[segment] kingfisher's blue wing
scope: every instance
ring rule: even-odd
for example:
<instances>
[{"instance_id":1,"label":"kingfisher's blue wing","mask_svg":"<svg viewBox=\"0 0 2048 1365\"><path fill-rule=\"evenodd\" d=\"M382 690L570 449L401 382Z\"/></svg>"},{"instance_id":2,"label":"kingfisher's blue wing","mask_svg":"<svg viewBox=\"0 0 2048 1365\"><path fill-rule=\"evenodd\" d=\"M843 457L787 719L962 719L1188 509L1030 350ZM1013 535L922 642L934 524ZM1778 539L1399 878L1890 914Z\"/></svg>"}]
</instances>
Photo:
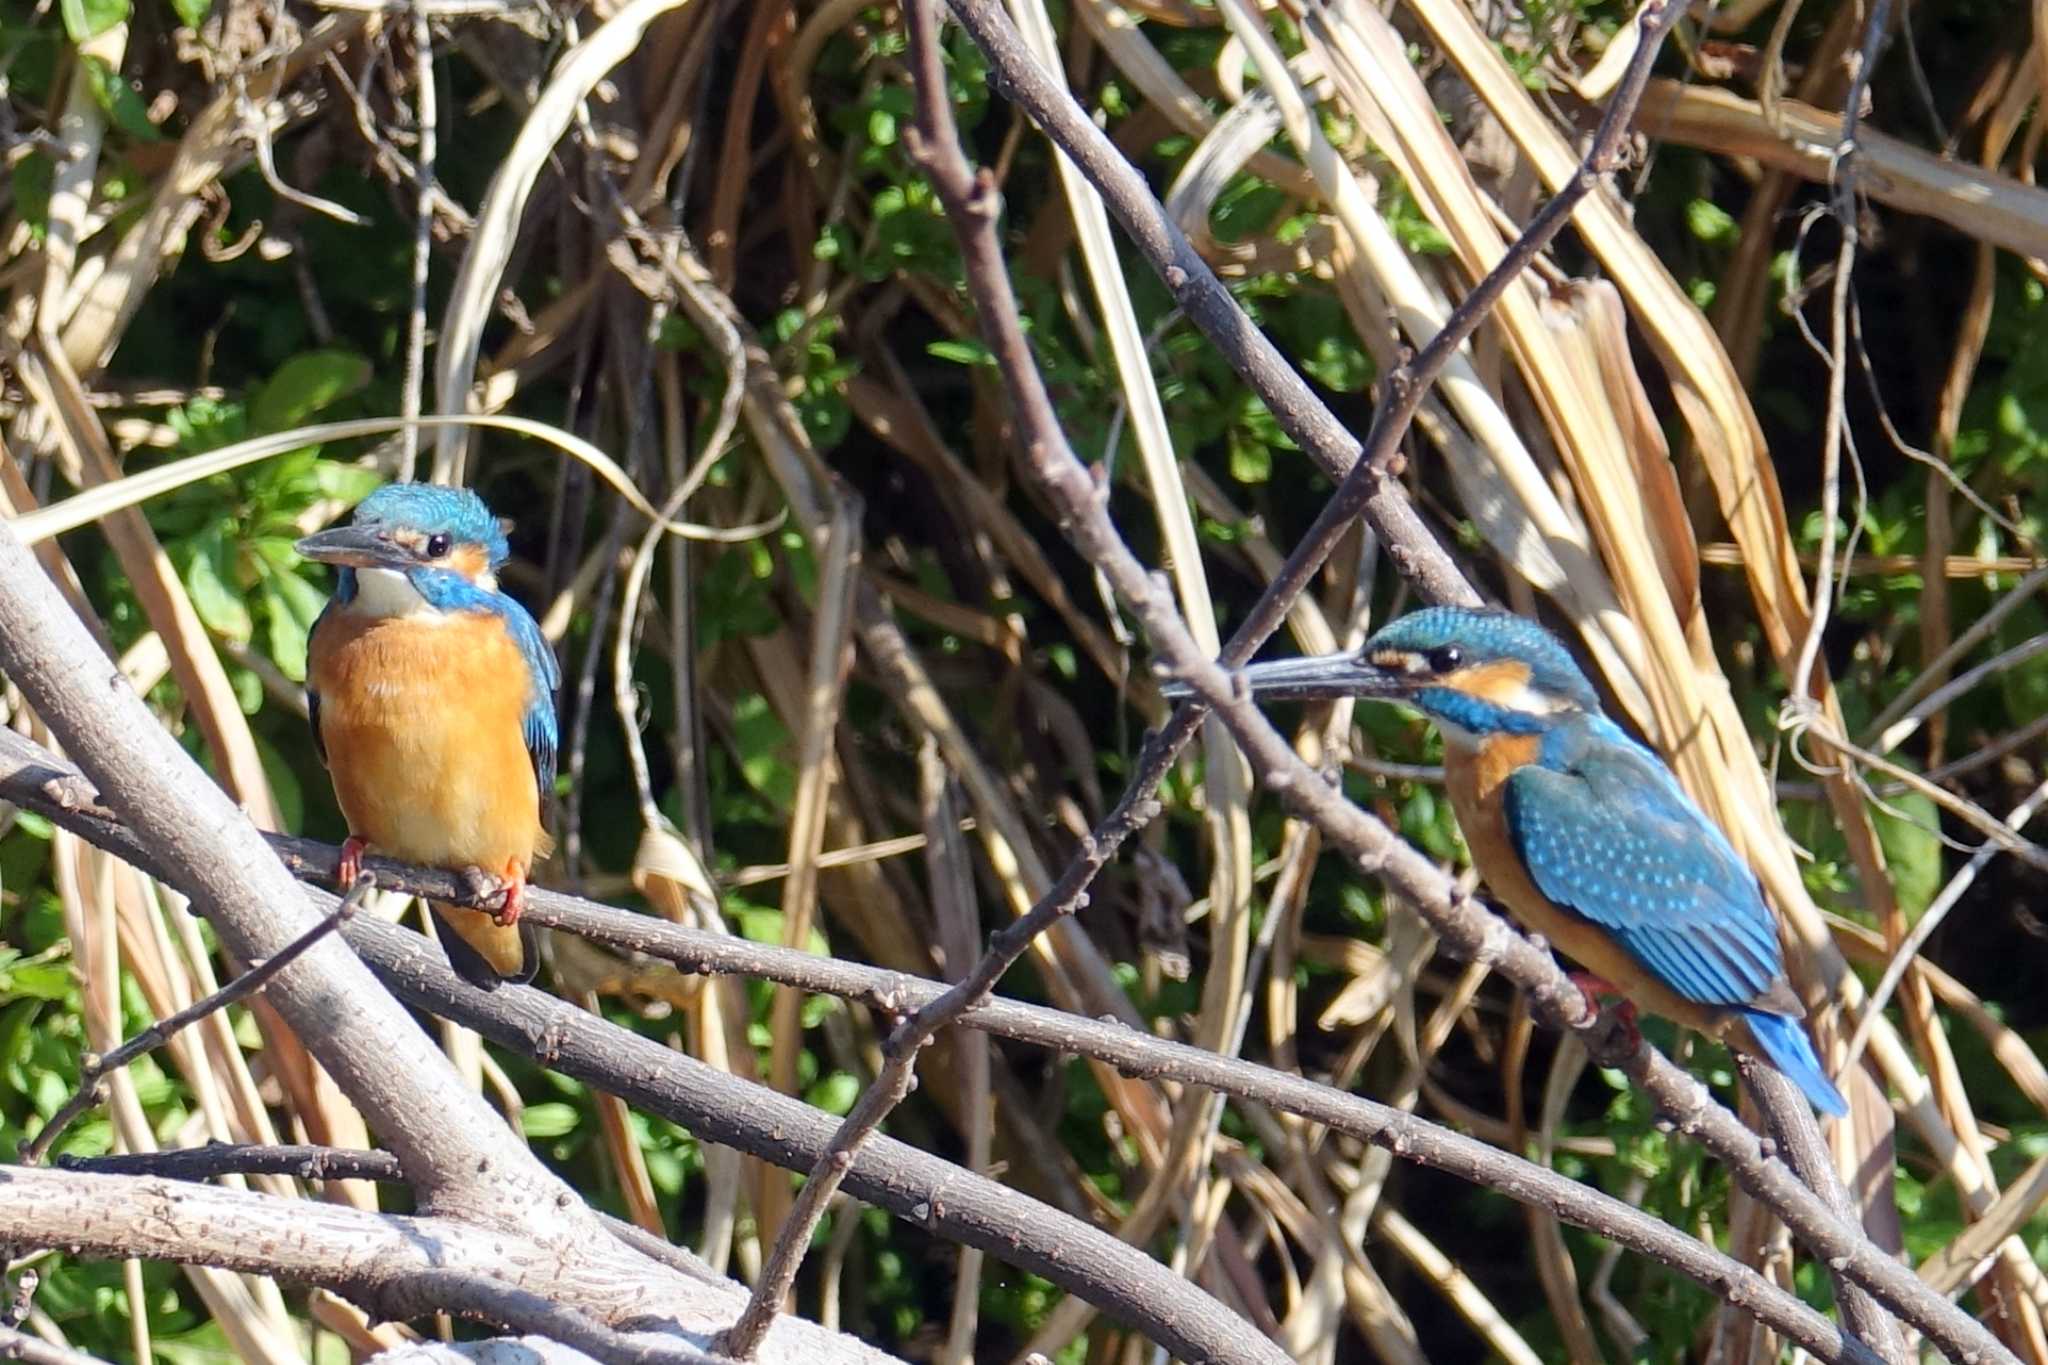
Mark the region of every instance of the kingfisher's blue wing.
<instances>
[{"instance_id":1,"label":"kingfisher's blue wing","mask_svg":"<svg viewBox=\"0 0 2048 1365\"><path fill-rule=\"evenodd\" d=\"M1749 870L1715 826L1694 806L1662 762L1602 717L1593 714L1568 722L1547 734L1540 762L1518 769L1504 784L1507 830L1534 883L1549 899L1607 931L1641 964L1681 997L1704 1006L1761 1005L1778 1013L1797 1015L1799 1005L1786 986L1776 925Z\"/></svg>"},{"instance_id":2,"label":"kingfisher's blue wing","mask_svg":"<svg viewBox=\"0 0 2048 1365\"><path fill-rule=\"evenodd\" d=\"M524 740L533 765L543 802L553 792L556 773L558 742L556 698L560 683L559 665L546 639L533 617L516 602L499 594L494 605L504 619L525 662L532 685L523 721Z\"/></svg>"}]
</instances>

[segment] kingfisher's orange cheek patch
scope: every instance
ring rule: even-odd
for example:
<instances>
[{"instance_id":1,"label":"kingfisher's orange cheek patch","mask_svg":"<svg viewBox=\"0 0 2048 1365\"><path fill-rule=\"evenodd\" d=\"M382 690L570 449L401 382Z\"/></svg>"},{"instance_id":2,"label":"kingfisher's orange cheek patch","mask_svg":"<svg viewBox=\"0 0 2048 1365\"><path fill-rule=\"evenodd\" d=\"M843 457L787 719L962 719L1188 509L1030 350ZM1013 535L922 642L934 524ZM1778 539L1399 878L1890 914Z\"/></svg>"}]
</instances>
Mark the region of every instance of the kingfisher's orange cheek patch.
<instances>
[{"instance_id":1,"label":"kingfisher's orange cheek patch","mask_svg":"<svg viewBox=\"0 0 2048 1365\"><path fill-rule=\"evenodd\" d=\"M486 548L476 545L464 545L456 549L449 557L449 565L466 578L476 581L489 572L489 557Z\"/></svg>"},{"instance_id":2,"label":"kingfisher's orange cheek patch","mask_svg":"<svg viewBox=\"0 0 2048 1365\"><path fill-rule=\"evenodd\" d=\"M1442 680L1443 684L1456 690L1500 705L1512 706L1526 695L1532 675L1529 666L1519 660L1504 659L1471 666L1448 674Z\"/></svg>"}]
</instances>

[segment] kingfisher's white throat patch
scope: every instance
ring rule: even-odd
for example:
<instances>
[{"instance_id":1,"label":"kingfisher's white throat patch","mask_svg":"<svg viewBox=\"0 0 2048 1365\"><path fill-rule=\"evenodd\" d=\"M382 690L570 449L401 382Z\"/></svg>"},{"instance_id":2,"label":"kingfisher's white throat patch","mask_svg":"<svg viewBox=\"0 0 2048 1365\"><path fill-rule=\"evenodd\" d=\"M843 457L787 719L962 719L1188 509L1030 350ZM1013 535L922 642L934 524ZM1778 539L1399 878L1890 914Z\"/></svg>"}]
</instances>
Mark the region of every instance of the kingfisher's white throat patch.
<instances>
[{"instance_id":1,"label":"kingfisher's white throat patch","mask_svg":"<svg viewBox=\"0 0 2048 1365\"><path fill-rule=\"evenodd\" d=\"M403 572L383 568L363 568L356 571L357 591L349 609L371 616L414 619L424 622L437 622L447 619L447 614L436 608L423 597Z\"/></svg>"}]
</instances>

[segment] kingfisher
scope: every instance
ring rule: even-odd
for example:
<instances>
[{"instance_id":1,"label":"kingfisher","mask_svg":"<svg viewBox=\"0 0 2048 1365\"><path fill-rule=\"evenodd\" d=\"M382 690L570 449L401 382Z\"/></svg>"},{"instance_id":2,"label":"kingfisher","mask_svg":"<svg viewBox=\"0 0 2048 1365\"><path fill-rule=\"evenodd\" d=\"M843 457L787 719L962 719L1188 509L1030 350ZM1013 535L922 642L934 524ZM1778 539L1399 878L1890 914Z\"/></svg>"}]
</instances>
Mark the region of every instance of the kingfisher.
<instances>
[{"instance_id":1,"label":"kingfisher","mask_svg":"<svg viewBox=\"0 0 2048 1365\"><path fill-rule=\"evenodd\" d=\"M1838 1118L1848 1111L1801 1024L1805 1009L1787 981L1777 923L1752 872L1657 756L1606 718L1597 694L1562 642L1540 625L1501 610L1435 606L1396 618L1352 652L1269 662L1241 672L1252 695L1274 699L1357 699L1408 703L1432 722L1444 737L1447 790L1474 863L1493 893L1525 926L1590 970L1578 980L1588 995L1613 994L1766 1060L1795 1082L1815 1109Z\"/></svg>"},{"instance_id":2,"label":"kingfisher","mask_svg":"<svg viewBox=\"0 0 2048 1365\"><path fill-rule=\"evenodd\" d=\"M481 886L495 886L495 909L486 912L432 901L451 962L464 977L483 988L531 979L538 965L530 928L519 924L531 864L552 848L542 822L542 796L554 786L558 736L555 701L561 675L553 654L533 616L498 587L497 574L509 555L506 528L472 491L430 484L394 483L376 490L357 506L350 522L301 539L294 546L300 557L336 566L336 592L311 629L306 692L313 734L349 829L338 878L344 888L355 883L365 850L462 873Z\"/></svg>"}]
</instances>

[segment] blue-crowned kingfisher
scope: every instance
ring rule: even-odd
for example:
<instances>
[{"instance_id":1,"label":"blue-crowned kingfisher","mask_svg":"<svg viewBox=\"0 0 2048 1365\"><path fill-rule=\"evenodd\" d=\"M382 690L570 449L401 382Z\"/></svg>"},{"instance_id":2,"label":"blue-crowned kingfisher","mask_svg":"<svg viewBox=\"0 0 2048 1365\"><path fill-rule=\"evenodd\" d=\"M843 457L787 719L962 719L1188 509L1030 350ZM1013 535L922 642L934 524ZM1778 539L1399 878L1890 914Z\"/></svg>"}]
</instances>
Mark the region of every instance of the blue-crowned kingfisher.
<instances>
[{"instance_id":1,"label":"blue-crowned kingfisher","mask_svg":"<svg viewBox=\"0 0 2048 1365\"><path fill-rule=\"evenodd\" d=\"M1445 738L1445 785L1480 876L1517 918L1636 1004L1766 1059L1794 1081L1818 1110L1840 1117L1847 1107L1804 1033L1802 1005L1786 979L1777 923L1753 874L1660 759L1604 716L1597 693L1558 638L1532 621L1501 611L1436 606L1396 618L1351 653L1253 664L1241 674L1254 697L1273 699L1356 698L1410 704L1433 722Z\"/></svg>"},{"instance_id":2,"label":"blue-crowned kingfisher","mask_svg":"<svg viewBox=\"0 0 2048 1365\"><path fill-rule=\"evenodd\" d=\"M452 964L480 987L531 979L537 965L530 929L518 923L532 862L550 851L541 813L556 767L558 664L533 616L498 587L497 574L510 553L505 528L470 490L399 482L382 487L358 504L351 521L297 541L301 557L337 566L336 593L311 630L306 690L313 732L350 832L343 851L340 882L352 885L365 850L492 880L502 889L498 909L485 912L434 902Z\"/></svg>"}]
</instances>

